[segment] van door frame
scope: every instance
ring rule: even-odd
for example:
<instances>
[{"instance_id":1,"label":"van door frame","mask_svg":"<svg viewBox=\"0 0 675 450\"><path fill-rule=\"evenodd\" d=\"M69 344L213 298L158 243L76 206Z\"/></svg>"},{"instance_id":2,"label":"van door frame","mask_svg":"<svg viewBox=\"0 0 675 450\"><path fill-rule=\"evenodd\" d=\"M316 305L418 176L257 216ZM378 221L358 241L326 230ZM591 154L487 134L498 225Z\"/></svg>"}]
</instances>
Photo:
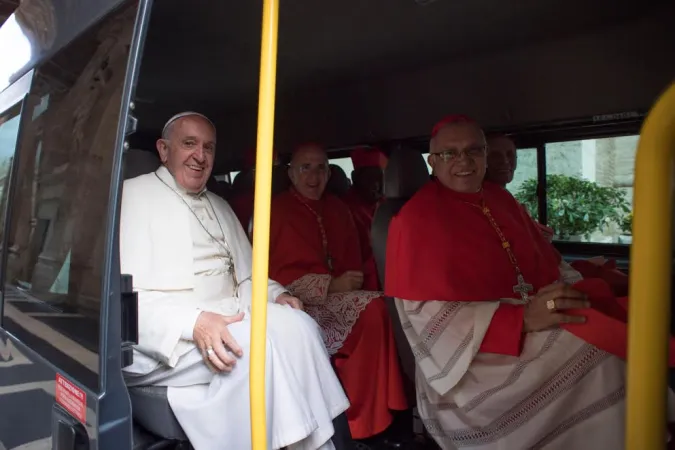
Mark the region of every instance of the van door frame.
<instances>
[{"instance_id":1,"label":"van door frame","mask_svg":"<svg viewBox=\"0 0 675 450\"><path fill-rule=\"evenodd\" d=\"M2 327L2 320L4 316L4 293L6 266L8 258L8 253L9 233L7 233L7 226L10 222L10 218L12 207L12 199L15 185L14 180L16 176L18 148L22 134L23 124L26 119L25 113L28 96L30 92L35 71L30 70L0 93L0 114L3 114L10 109L21 104L19 128L17 134L8 183L7 201L5 205L3 229L5 230L1 245L2 252L0 254L0 295L3 295L0 299L0 339L11 339L13 344L23 347L23 343L11 337Z\"/></svg>"},{"instance_id":2,"label":"van door frame","mask_svg":"<svg viewBox=\"0 0 675 450\"><path fill-rule=\"evenodd\" d=\"M95 415L88 417L89 448L93 450L124 450L133 448L133 432L131 404L122 372L121 288L119 248L119 218L123 172L123 154L127 146L125 138L135 121L131 114L133 107L132 99L135 93L141 56L153 0L136 0L138 4L133 34L130 46L117 129L108 201L101 302L99 353L99 392L96 399ZM54 47L38 52L27 66L16 74L19 78L0 92L0 111L4 112L21 103L20 122L8 190L9 200L5 207L5 225L10 222L18 164L18 151L24 121L29 117L26 107L36 69L47 59L106 17L116 12L125 4L131 4L133 0L93 0L85 6L74 11L56 10L57 15L66 17L66 21L78 25L62 32ZM18 350L35 363L45 365L58 374L59 369L0 326L0 337L9 341ZM55 402L52 417L52 437L69 417ZM4 295L5 270L8 252L4 250L0 256L0 295ZM0 297L0 325L4 311L4 298ZM2 248L6 249L10 234L5 233ZM59 449L59 442L55 439L52 443L52 448Z\"/></svg>"},{"instance_id":3,"label":"van door frame","mask_svg":"<svg viewBox=\"0 0 675 450\"><path fill-rule=\"evenodd\" d=\"M133 448L133 424L131 404L127 388L123 377L122 368L130 362L131 343L123 343L122 316L122 278L120 272L119 238L120 218L123 178L123 156L129 146L126 137L135 131L136 120L133 114L134 107L133 100L135 96L143 47L147 31L153 0L139 0L137 15L130 47L126 74L122 96L113 161L108 205L101 304L99 354L107 357L100 357L100 392L98 415L98 450L120 450L120 442L129 442L129 449ZM127 355L123 355L124 344Z\"/></svg>"}]
</instances>

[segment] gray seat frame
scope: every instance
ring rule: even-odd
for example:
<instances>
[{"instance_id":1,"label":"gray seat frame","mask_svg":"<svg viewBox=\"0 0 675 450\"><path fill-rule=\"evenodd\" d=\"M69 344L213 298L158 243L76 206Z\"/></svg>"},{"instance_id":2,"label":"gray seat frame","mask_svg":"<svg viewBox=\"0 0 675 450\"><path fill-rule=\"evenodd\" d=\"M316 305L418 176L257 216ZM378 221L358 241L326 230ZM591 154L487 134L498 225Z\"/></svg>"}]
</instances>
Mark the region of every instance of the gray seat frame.
<instances>
[{"instance_id":1,"label":"gray seat frame","mask_svg":"<svg viewBox=\"0 0 675 450\"><path fill-rule=\"evenodd\" d=\"M386 250L389 225L392 219L412 196L424 185L430 181L428 167L421 153L414 149L398 148L391 152L388 163L384 172L384 189L385 199L380 205L375 213L371 230L372 246L381 285L386 286L385 274L386 270ZM385 296L385 301L392 320L396 344L404 374L414 383L415 379L415 359L402 327L401 321L393 298Z\"/></svg>"}]
</instances>

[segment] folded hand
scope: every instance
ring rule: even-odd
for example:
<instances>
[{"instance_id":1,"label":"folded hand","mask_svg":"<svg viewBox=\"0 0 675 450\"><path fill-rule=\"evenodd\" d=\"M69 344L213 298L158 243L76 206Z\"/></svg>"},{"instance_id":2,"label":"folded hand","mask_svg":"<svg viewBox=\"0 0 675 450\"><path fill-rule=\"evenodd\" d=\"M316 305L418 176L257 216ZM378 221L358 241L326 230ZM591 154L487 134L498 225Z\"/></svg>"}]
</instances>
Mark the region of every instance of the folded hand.
<instances>
[{"instance_id":1,"label":"folded hand","mask_svg":"<svg viewBox=\"0 0 675 450\"><path fill-rule=\"evenodd\" d=\"M287 293L282 293L276 298L275 303L281 305L288 305L295 309L299 310L303 310L303 303L297 298Z\"/></svg>"}]
</instances>

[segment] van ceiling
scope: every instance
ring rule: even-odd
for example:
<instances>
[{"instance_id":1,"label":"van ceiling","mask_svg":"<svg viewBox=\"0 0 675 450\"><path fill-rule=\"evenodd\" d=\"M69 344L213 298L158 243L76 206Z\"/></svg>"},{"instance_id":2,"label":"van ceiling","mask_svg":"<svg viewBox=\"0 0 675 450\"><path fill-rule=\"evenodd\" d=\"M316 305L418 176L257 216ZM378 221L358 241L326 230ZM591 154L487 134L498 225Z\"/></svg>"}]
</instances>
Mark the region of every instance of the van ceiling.
<instances>
[{"instance_id":1,"label":"van ceiling","mask_svg":"<svg viewBox=\"0 0 675 450\"><path fill-rule=\"evenodd\" d=\"M535 42L551 40L610 25L645 14L666 0L438 0L423 6L415 0L345 0L339 1L290 0L281 2L278 62L278 92L282 94L318 85L329 85L488 52L497 52ZM236 110L257 100L261 12L262 1L236 2L236 7L228 2L191 2L189 9L184 1L164 0L155 2L148 32L137 94L141 110L166 113L178 109L193 108L220 113ZM144 124L160 125L161 119L154 117Z\"/></svg>"}]
</instances>

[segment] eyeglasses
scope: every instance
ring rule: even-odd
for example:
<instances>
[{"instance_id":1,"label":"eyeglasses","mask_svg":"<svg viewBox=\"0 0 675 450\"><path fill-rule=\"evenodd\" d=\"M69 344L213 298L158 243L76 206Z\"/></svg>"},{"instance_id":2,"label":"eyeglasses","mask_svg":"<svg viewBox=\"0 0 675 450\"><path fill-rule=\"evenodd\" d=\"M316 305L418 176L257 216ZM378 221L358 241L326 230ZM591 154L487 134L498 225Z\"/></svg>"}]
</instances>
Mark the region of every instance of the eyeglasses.
<instances>
[{"instance_id":1,"label":"eyeglasses","mask_svg":"<svg viewBox=\"0 0 675 450\"><path fill-rule=\"evenodd\" d=\"M434 152L429 154L435 155L445 162L454 161L460 159L462 154L466 155L468 157L473 159L481 157L485 157L486 153L486 146L477 146L473 147L470 147L463 150L452 149L441 152Z\"/></svg>"},{"instance_id":2,"label":"eyeglasses","mask_svg":"<svg viewBox=\"0 0 675 450\"><path fill-rule=\"evenodd\" d=\"M304 174L312 172L313 173L317 173L321 175L328 173L330 170L328 166L321 164L313 166L310 164L302 164L294 167L299 173Z\"/></svg>"}]
</instances>

